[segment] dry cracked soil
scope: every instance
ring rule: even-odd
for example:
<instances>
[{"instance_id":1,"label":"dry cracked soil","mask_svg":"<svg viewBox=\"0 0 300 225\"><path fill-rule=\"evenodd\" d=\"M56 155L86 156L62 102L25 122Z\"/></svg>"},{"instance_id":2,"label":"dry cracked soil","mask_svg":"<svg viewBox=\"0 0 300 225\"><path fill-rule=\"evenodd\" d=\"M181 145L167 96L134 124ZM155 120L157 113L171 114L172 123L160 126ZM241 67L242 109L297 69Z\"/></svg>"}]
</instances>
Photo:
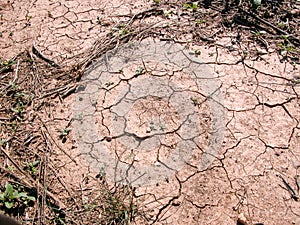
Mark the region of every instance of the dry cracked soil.
<instances>
[{"instance_id":1,"label":"dry cracked soil","mask_svg":"<svg viewBox=\"0 0 300 225\"><path fill-rule=\"evenodd\" d=\"M0 85L1 99L0 106L0 172L0 201L1 211L15 217L23 224L162 224L259 225L300 224L299 190L300 180L298 173L300 165L300 125L299 26L300 1L264 1L257 6L251 1L188 1L74 0L36 0L32 1L2 0L0 12L0 50L1 62ZM27 195L9 198L7 184L11 184L13 189ZM33 202L25 196L34 196Z\"/></svg>"}]
</instances>

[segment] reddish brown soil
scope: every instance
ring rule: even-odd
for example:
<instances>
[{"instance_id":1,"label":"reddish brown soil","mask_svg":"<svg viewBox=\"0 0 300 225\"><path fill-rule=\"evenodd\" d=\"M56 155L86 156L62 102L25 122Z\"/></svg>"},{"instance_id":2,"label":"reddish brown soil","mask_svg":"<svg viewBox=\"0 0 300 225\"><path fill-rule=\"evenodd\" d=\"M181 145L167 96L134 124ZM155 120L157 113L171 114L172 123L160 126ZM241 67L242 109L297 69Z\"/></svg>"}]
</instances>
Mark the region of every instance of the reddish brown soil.
<instances>
[{"instance_id":1,"label":"reddish brown soil","mask_svg":"<svg viewBox=\"0 0 300 225\"><path fill-rule=\"evenodd\" d=\"M27 1L0 1L1 9L0 13L1 33L0 54L2 60L14 59L14 64L0 73L0 90L1 94L0 111L0 169L1 173L0 194L4 191L6 182L23 186L27 190L36 190L31 194L39 197L34 204L26 206L24 210L17 207L7 211L25 224L64 224L127 224L119 220L125 216L112 209L117 209L133 219L132 224L243 224L300 224L299 190L298 175L300 164L300 127L299 24L300 6L294 1L261 5L255 13L261 20L249 15L250 7L246 0L227 8L219 1L204 1L194 10L183 1L160 1L157 5L152 1L72 1L47 1L43 0ZM210 129L213 123L211 105L207 102L210 96L201 93L197 85L181 67L173 67L155 57L145 63L144 78L175 75L169 80L193 94L190 104L200 116L198 125L201 133L195 140L199 145L187 162L168 177L135 187L117 184L101 170L102 154L93 152L91 129L87 129L85 137L78 138L74 120L74 103L78 95L74 91L89 72L83 73L92 62L101 61L101 57L107 50L121 48L126 43L137 42L145 38L150 40L175 42L206 64L198 70L211 75L216 82L222 101L219 108L224 111L224 136L212 161L204 167L199 166L212 133ZM174 134L181 122L176 107L165 99L152 97L136 99L127 116L128 121L126 131L142 138L152 135L159 137L139 147L129 145L128 139L119 139L113 129L113 106L127 84L134 84L139 64L132 63L121 71L105 71L95 87L99 92L98 101L90 114L96 118L97 135L103 137L102 141L118 161L140 167L156 163L158 158L165 160L183 138ZM36 174L29 173L24 165L35 160L40 161ZM16 109L21 100L26 106L23 112L17 113L11 108ZM34 94L31 101L25 102L25 97L15 97L21 92L27 95ZM150 146L156 150L150 151L144 150ZM137 204L137 209L131 207L130 203ZM1 210L6 210L0 202ZM1 69L6 68L2 61Z\"/></svg>"}]
</instances>

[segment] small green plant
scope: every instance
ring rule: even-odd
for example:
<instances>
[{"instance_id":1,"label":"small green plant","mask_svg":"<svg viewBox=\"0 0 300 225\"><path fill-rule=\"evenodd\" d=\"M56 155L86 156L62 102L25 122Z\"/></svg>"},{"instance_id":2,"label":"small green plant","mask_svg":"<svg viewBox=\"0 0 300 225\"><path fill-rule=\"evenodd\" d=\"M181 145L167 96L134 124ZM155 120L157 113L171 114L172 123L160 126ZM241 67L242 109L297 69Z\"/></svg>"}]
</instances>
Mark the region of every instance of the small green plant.
<instances>
[{"instance_id":1,"label":"small green plant","mask_svg":"<svg viewBox=\"0 0 300 225\"><path fill-rule=\"evenodd\" d=\"M15 62L13 60L5 61L3 61L0 57L0 74L3 73L7 72L12 70L11 66L12 68L12 66Z\"/></svg>"},{"instance_id":2,"label":"small green plant","mask_svg":"<svg viewBox=\"0 0 300 225\"><path fill-rule=\"evenodd\" d=\"M15 118L22 120L22 114L25 110L27 105L28 106L30 104L34 95L32 94L29 95L23 92L20 87L13 82L10 81L9 83L8 90L6 94L11 97L12 101L13 104L11 105L10 109L14 114Z\"/></svg>"},{"instance_id":3,"label":"small green plant","mask_svg":"<svg viewBox=\"0 0 300 225\"><path fill-rule=\"evenodd\" d=\"M35 175L37 174L37 169L39 162L40 161L36 160L35 161L27 163L25 163L25 170L29 172L30 174Z\"/></svg>"},{"instance_id":4,"label":"small green plant","mask_svg":"<svg viewBox=\"0 0 300 225\"><path fill-rule=\"evenodd\" d=\"M164 15L166 18L170 18L171 16L175 14L176 13L172 10L166 10L168 11L164 11ZM167 24L164 26L168 27L170 25Z\"/></svg>"},{"instance_id":5,"label":"small green plant","mask_svg":"<svg viewBox=\"0 0 300 225\"><path fill-rule=\"evenodd\" d=\"M61 135L59 136L63 137L67 136L70 132L71 130L72 129L68 127L66 128L65 129L61 131Z\"/></svg>"},{"instance_id":6,"label":"small green plant","mask_svg":"<svg viewBox=\"0 0 300 225\"><path fill-rule=\"evenodd\" d=\"M11 112L12 111L18 115L20 115L24 110L25 109L24 106L23 102L18 102L16 106L16 108L11 108Z\"/></svg>"},{"instance_id":7,"label":"small green plant","mask_svg":"<svg viewBox=\"0 0 300 225\"><path fill-rule=\"evenodd\" d=\"M196 11L198 8L198 2L195 2L191 3L187 3L183 4L183 7L182 8L186 10L191 10Z\"/></svg>"},{"instance_id":8,"label":"small green plant","mask_svg":"<svg viewBox=\"0 0 300 225\"><path fill-rule=\"evenodd\" d=\"M105 83L106 88L107 87L111 87L110 86L114 85L114 82L109 82L111 81Z\"/></svg>"},{"instance_id":9,"label":"small green plant","mask_svg":"<svg viewBox=\"0 0 300 225\"><path fill-rule=\"evenodd\" d=\"M154 124L155 123L151 121L150 124L149 128L151 132L152 131L155 131L156 129Z\"/></svg>"},{"instance_id":10,"label":"small green plant","mask_svg":"<svg viewBox=\"0 0 300 225\"><path fill-rule=\"evenodd\" d=\"M6 127L12 131L14 133L16 133L18 129L18 124L14 121L10 122L12 123L6 123Z\"/></svg>"},{"instance_id":11,"label":"small green plant","mask_svg":"<svg viewBox=\"0 0 300 225\"><path fill-rule=\"evenodd\" d=\"M7 169L12 172L16 169L15 168L10 166L8 166Z\"/></svg>"},{"instance_id":12,"label":"small green plant","mask_svg":"<svg viewBox=\"0 0 300 225\"><path fill-rule=\"evenodd\" d=\"M156 4L159 4L160 2L160 0L154 0L152 1Z\"/></svg>"},{"instance_id":13,"label":"small green plant","mask_svg":"<svg viewBox=\"0 0 300 225\"><path fill-rule=\"evenodd\" d=\"M68 135L72 129L69 127L65 128L67 129L62 130L60 134L60 138L62 138L68 136Z\"/></svg>"},{"instance_id":14,"label":"small green plant","mask_svg":"<svg viewBox=\"0 0 300 225\"><path fill-rule=\"evenodd\" d=\"M278 27L282 29L286 27L287 25L285 23L281 22L280 21L277 25Z\"/></svg>"},{"instance_id":15,"label":"small green plant","mask_svg":"<svg viewBox=\"0 0 300 225\"><path fill-rule=\"evenodd\" d=\"M112 194L110 193L107 197L105 211L107 215L107 220L111 222L108 224L120 224L127 225L131 224L131 223L135 217L137 212L137 205L135 204L134 203L132 198L131 197L132 193L128 193L124 190L120 192L122 193L116 194L118 193ZM125 194L124 196L121 194Z\"/></svg>"},{"instance_id":16,"label":"small green plant","mask_svg":"<svg viewBox=\"0 0 300 225\"><path fill-rule=\"evenodd\" d=\"M243 56L243 58L246 58L249 54L250 53L246 50L243 50L243 54L242 52Z\"/></svg>"},{"instance_id":17,"label":"small green plant","mask_svg":"<svg viewBox=\"0 0 300 225\"><path fill-rule=\"evenodd\" d=\"M194 106L196 106L200 105L199 99L194 97L191 97L191 99L193 103Z\"/></svg>"},{"instance_id":18,"label":"small green plant","mask_svg":"<svg viewBox=\"0 0 300 225\"><path fill-rule=\"evenodd\" d=\"M200 54L201 56L201 50L200 49L196 49L195 52L195 54L199 56Z\"/></svg>"},{"instance_id":19,"label":"small green plant","mask_svg":"<svg viewBox=\"0 0 300 225\"><path fill-rule=\"evenodd\" d=\"M4 206L6 209L10 209L14 207L19 207L21 203L21 205L26 205L31 201L35 201L35 197L32 196L28 196L26 192L19 192L14 186L9 183L6 183L4 192L0 194L0 205Z\"/></svg>"},{"instance_id":20,"label":"small green plant","mask_svg":"<svg viewBox=\"0 0 300 225\"><path fill-rule=\"evenodd\" d=\"M83 113L81 113L77 115L77 119L80 121L84 120L83 119Z\"/></svg>"},{"instance_id":21,"label":"small green plant","mask_svg":"<svg viewBox=\"0 0 300 225\"><path fill-rule=\"evenodd\" d=\"M295 47L290 45L291 44L287 44L284 42L285 43L280 43L279 42L278 47L280 47L280 54L284 56L285 56L292 51L296 51L296 48ZM285 38L284 36L283 38Z\"/></svg>"},{"instance_id":22,"label":"small green plant","mask_svg":"<svg viewBox=\"0 0 300 225\"><path fill-rule=\"evenodd\" d=\"M28 21L34 17L30 15L27 15L26 18L27 22Z\"/></svg>"},{"instance_id":23,"label":"small green plant","mask_svg":"<svg viewBox=\"0 0 300 225\"><path fill-rule=\"evenodd\" d=\"M67 137L71 130L72 129L68 127L66 128L65 129L61 131L60 136L59 136L63 143L65 143L67 139Z\"/></svg>"},{"instance_id":24,"label":"small green plant","mask_svg":"<svg viewBox=\"0 0 300 225\"><path fill-rule=\"evenodd\" d=\"M206 21L202 19L196 19L195 21L197 25L199 25L205 23Z\"/></svg>"},{"instance_id":25,"label":"small green plant","mask_svg":"<svg viewBox=\"0 0 300 225\"><path fill-rule=\"evenodd\" d=\"M167 128L165 124L161 124L160 126L160 130L164 132Z\"/></svg>"},{"instance_id":26,"label":"small green plant","mask_svg":"<svg viewBox=\"0 0 300 225\"><path fill-rule=\"evenodd\" d=\"M23 99L27 101L25 102L30 102L34 96L32 95L34 94L29 95L24 93L25 92L16 92L15 94L15 98L16 97L19 99Z\"/></svg>"},{"instance_id":27,"label":"small green plant","mask_svg":"<svg viewBox=\"0 0 300 225\"><path fill-rule=\"evenodd\" d=\"M2 146L6 144L7 142L7 140L3 138L0 140L0 145Z\"/></svg>"},{"instance_id":28,"label":"small green plant","mask_svg":"<svg viewBox=\"0 0 300 225\"><path fill-rule=\"evenodd\" d=\"M119 32L119 36L123 36L129 33L129 29L128 31L125 27L123 30L122 28Z\"/></svg>"},{"instance_id":29,"label":"small green plant","mask_svg":"<svg viewBox=\"0 0 300 225\"><path fill-rule=\"evenodd\" d=\"M18 90L21 88L14 83L15 82L9 81L9 86L12 92L14 93Z\"/></svg>"},{"instance_id":30,"label":"small green plant","mask_svg":"<svg viewBox=\"0 0 300 225\"><path fill-rule=\"evenodd\" d=\"M142 66L140 66L135 72L135 76L141 75L145 72L145 68Z\"/></svg>"}]
</instances>

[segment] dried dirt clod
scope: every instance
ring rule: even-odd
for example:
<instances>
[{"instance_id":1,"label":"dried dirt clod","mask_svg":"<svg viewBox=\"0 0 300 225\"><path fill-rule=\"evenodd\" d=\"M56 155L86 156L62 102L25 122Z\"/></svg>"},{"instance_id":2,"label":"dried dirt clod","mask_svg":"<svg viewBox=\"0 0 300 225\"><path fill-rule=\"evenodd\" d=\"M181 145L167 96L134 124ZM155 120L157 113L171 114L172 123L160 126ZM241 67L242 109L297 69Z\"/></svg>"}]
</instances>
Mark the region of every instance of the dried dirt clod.
<instances>
[{"instance_id":1,"label":"dried dirt clod","mask_svg":"<svg viewBox=\"0 0 300 225\"><path fill-rule=\"evenodd\" d=\"M180 206L181 205L181 201L177 200L175 200L172 202L172 206Z\"/></svg>"},{"instance_id":2,"label":"dried dirt clod","mask_svg":"<svg viewBox=\"0 0 300 225\"><path fill-rule=\"evenodd\" d=\"M250 225L249 220L245 217L246 216L242 213L238 215L237 224L238 225Z\"/></svg>"}]
</instances>

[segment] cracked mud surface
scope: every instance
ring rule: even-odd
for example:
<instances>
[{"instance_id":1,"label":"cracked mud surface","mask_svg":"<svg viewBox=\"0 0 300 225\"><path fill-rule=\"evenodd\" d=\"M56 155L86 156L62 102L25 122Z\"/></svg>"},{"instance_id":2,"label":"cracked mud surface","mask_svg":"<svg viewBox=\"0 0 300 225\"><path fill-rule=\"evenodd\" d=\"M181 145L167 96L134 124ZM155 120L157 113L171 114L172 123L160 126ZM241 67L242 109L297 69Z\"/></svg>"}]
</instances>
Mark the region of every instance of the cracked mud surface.
<instances>
[{"instance_id":1,"label":"cracked mud surface","mask_svg":"<svg viewBox=\"0 0 300 225\"><path fill-rule=\"evenodd\" d=\"M243 218L247 224L300 224L299 189L297 180L300 163L300 96L299 64L284 63L275 51L256 58L244 58L239 50L231 51L221 46L232 42L232 38L220 37L216 45L201 45L197 42L192 45L164 42L150 38L136 49L129 43L126 48L120 46L97 60L85 73L75 93L63 100L55 97L45 111L39 113L50 133L54 134L71 124L72 130L65 144L57 140L54 163L59 172L55 174L64 180L64 188L56 187L58 192L63 189L63 193L80 191L86 199L93 184L85 183L86 174L93 176L97 174L106 175L109 182L119 182L136 186L135 192L139 207L147 215L137 218L135 224L237 224L237 220ZM33 44L45 55L61 65L67 65L74 61L81 61L76 56L80 56L99 39L104 38L113 27L119 35L120 20L128 23L126 15L132 15L150 7L151 3L144 1L123 1L119 4L109 1L86 1L82 3L75 1L36 1L28 2L20 1L2 2L1 18L2 26L6 28L1 31L5 41L1 42L1 55L9 58ZM155 19L142 21L150 25L157 23ZM189 38L184 33L181 38ZM202 54L195 54L195 49Z\"/></svg>"},{"instance_id":2,"label":"cracked mud surface","mask_svg":"<svg viewBox=\"0 0 300 225\"><path fill-rule=\"evenodd\" d=\"M139 185L155 184L162 180L168 179L170 175L181 169L193 157L196 162L193 166L201 170L205 169L214 159L221 144L225 128L224 111L217 82L205 64L194 56L189 56L189 51L184 51L182 47L162 42L145 41L135 45L131 44L115 52L108 53L99 63L86 72L74 101L73 114L75 120L73 124L77 134L79 149L83 152L96 170L102 169L106 172L106 176L117 182L124 182L134 186Z\"/></svg>"},{"instance_id":3,"label":"cracked mud surface","mask_svg":"<svg viewBox=\"0 0 300 225\"><path fill-rule=\"evenodd\" d=\"M1 22L3 29L1 32L6 41L0 43L1 53L8 58L13 57L16 53L29 47L34 43L38 49L42 50L43 52L54 60L60 62L66 62L74 56L81 53L90 48L97 38L105 37L113 26L119 23L118 16L134 13L140 9L150 4L146 1L136 1L133 3L130 1L115 2L109 1L101 1L100 5L98 1L86 1L82 2L76 1L50 1L38 0L29 2L19 1L4 1L1 4Z\"/></svg>"}]
</instances>

